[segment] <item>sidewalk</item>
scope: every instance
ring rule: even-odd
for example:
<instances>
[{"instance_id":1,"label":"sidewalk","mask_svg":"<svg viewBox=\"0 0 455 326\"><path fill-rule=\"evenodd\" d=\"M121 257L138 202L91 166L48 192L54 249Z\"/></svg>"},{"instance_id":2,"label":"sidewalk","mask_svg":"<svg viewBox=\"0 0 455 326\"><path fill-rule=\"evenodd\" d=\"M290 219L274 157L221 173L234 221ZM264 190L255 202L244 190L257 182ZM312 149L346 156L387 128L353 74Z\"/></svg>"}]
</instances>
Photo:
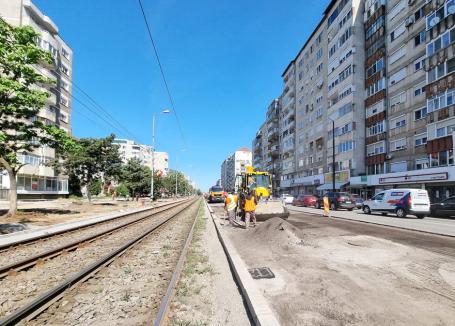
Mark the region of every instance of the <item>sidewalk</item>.
<instances>
[{"instance_id":1,"label":"sidewalk","mask_svg":"<svg viewBox=\"0 0 455 326\"><path fill-rule=\"evenodd\" d=\"M391 214L386 216L375 214L368 215L363 213L361 210L350 211L342 210L330 211L330 217L363 222L380 225L389 226L416 231L424 232L446 236L455 237L455 220L429 217L422 219L418 219L413 216L405 218L399 218ZM318 216L322 216L322 210L308 207L299 207L290 205L286 205L291 212L303 212L313 214Z\"/></svg>"}]
</instances>

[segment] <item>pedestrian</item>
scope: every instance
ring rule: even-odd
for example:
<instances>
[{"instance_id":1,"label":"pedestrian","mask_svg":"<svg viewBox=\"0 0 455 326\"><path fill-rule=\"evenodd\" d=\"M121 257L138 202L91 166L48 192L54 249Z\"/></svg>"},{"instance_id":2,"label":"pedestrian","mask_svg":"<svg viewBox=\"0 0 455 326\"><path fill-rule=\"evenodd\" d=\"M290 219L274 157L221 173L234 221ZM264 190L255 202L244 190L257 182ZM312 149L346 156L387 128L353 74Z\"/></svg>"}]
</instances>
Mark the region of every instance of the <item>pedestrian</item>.
<instances>
[{"instance_id":1,"label":"pedestrian","mask_svg":"<svg viewBox=\"0 0 455 326\"><path fill-rule=\"evenodd\" d=\"M250 220L253 224L253 226L256 226L256 218L255 213L257 202L257 200L253 190L250 190L246 196L244 203L245 221L245 228L249 228Z\"/></svg>"},{"instance_id":2,"label":"pedestrian","mask_svg":"<svg viewBox=\"0 0 455 326\"><path fill-rule=\"evenodd\" d=\"M230 193L226 196L224 208L225 209L227 217L230 223L233 225L236 218L237 200L236 196L234 194Z\"/></svg>"}]
</instances>

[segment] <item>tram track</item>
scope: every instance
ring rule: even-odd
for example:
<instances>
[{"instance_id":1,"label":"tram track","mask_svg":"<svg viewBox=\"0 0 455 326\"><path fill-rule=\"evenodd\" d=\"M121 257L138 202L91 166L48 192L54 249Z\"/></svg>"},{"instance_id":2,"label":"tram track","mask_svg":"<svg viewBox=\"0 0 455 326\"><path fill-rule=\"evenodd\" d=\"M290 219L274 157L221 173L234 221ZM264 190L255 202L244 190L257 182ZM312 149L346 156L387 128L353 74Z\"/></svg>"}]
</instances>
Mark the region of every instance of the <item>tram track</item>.
<instances>
[{"instance_id":1,"label":"tram track","mask_svg":"<svg viewBox=\"0 0 455 326\"><path fill-rule=\"evenodd\" d=\"M59 247L54 250L60 254L52 259L21 272L7 273L0 283L0 316L4 318L0 324L14 324L39 312L61 295L69 288L89 278L104 266L108 265L129 249L160 228L193 204L194 200L181 202L155 213L156 218L152 219L143 216L140 221L131 222L126 226L117 227L114 231L103 232L103 236L93 237L93 241L82 241L77 245L72 243L71 247L76 246L71 253ZM40 261L40 257L35 263Z\"/></svg>"},{"instance_id":2,"label":"tram track","mask_svg":"<svg viewBox=\"0 0 455 326\"><path fill-rule=\"evenodd\" d=\"M6 246L0 252L0 279L8 275L30 267L46 259L52 258L64 253L74 250L83 245L94 241L113 232L117 232L131 225L135 224L151 217L159 213L177 206L180 202L176 203L174 202L143 211L125 214L112 220L97 222L78 228L73 228L59 232L55 235L49 234L35 238L31 241L28 239Z\"/></svg>"}]
</instances>

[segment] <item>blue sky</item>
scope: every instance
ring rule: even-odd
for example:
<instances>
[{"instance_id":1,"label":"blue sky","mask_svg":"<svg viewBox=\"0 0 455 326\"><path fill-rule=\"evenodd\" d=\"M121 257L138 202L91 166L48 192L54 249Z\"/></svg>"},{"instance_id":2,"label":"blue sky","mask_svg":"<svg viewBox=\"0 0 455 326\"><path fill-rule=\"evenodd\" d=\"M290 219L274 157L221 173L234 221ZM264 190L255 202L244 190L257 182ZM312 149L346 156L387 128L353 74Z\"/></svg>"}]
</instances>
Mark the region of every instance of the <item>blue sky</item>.
<instances>
[{"instance_id":1,"label":"blue sky","mask_svg":"<svg viewBox=\"0 0 455 326\"><path fill-rule=\"evenodd\" d=\"M263 121L268 104L281 93L282 85L281 73L296 54L319 21L328 1L298 0L267 1L213 0L182 1L170 0L143 0L145 9L175 103L187 145L182 142L174 115L158 115L156 133L157 150L170 152L170 168L176 168L187 173L204 191L219 178L221 162L238 147L250 146L255 133ZM140 11L137 0L120 1L104 0L34 0L35 4L58 25L62 36L74 51L73 80L135 135L137 142L151 144L151 116L170 106ZM73 132L76 137L102 137L114 132L120 137L131 138L114 130L73 100ZM73 91L76 97L84 99L78 92Z\"/></svg>"}]
</instances>

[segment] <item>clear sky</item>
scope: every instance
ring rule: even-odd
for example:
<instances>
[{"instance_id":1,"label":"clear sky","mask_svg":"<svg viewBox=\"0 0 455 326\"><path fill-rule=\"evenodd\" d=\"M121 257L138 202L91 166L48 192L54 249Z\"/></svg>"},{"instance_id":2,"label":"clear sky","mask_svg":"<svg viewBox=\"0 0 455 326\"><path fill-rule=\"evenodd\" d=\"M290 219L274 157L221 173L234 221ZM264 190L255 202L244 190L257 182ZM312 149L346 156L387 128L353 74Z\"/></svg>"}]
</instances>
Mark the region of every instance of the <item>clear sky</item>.
<instances>
[{"instance_id":1,"label":"clear sky","mask_svg":"<svg viewBox=\"0 0 455 326\"><path fill-rule=\"evenodd\" d=\"M259 1L237 0L143 0L145 9L175 103L187 145L183 143L179 134L175 117L171 115L158 115L156 130L156 150L170 152L170 168L176 168L188 174L204 191L220 177L220 167L223 160L236 149L245 146L251 148L252 139L265 117L265 112L271 100L279 96L282 89L281 75L288 63L292 60L320 20L329 0L267 0ZM61 35L74 51L73 80L135 135L135 139L142 143L151 144L151 116L170 106L141 14L137 0L32 0L36 5L58 25ZM131 138L110 127L73 100L73 132L76 137L102 137L114 132L118 137ZM83 99L82 95L73 89L74 96Z\"/></svg>"}]
</instances>

